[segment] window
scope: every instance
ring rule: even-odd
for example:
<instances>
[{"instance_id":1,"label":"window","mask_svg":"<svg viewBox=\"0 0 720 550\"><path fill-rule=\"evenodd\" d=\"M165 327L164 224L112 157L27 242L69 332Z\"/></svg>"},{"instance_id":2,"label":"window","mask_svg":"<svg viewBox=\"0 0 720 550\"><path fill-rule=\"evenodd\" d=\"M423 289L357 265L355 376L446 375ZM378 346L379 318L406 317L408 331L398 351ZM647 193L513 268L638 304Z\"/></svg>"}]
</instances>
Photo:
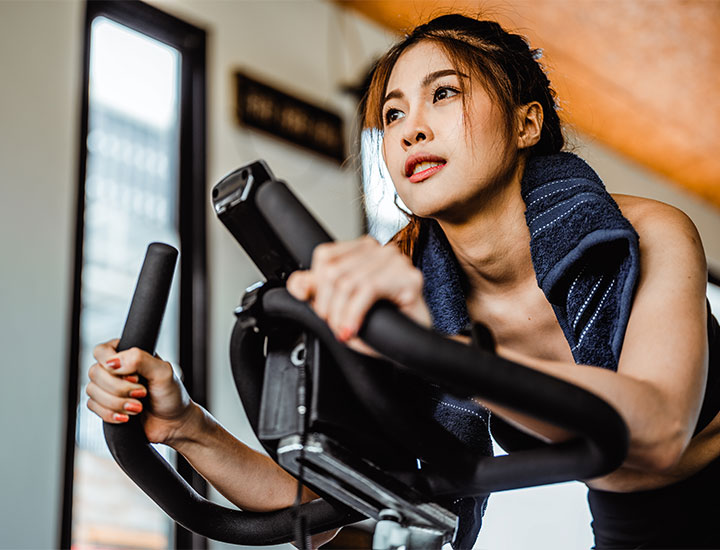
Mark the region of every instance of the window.
<instances>
[{"instance_id":1,"label":"window","mask_svg":"<svg viewBox=\"0 0 720 550\"><path fill-rule=\"evenodd\" d=\"M368 233L382 244L386 243L402 228L407 224L408 220L402 211L409 211L397 195L383 158L382 149L382 131L375 129L364 129L361 135L361 150L360 155L362 167L363 192Z\"/></svg>"},{"instance_id":2,"label":"window","mask_svg":"<svg viewBox=\"0 0 720 550\"><path fill-rule=\"evenodd\" d=\"M125 476L112 459L104 441L101 420L87 409L85 389L94 344L120 335L147 244L158 240L180 248L181 258L157 348L158 355L189 370L181 374L192 398L205 405L205 238L203 205L205 200L204 101L205 32L139 2L127 2L89 2L87 6L83 111L74 298L71 346L65 486L61 548L140 548L205 547L205 541L179 528ZM202 480L180 458L178 468L199 491L205 491Z\"/></svg>"}]
</instances>

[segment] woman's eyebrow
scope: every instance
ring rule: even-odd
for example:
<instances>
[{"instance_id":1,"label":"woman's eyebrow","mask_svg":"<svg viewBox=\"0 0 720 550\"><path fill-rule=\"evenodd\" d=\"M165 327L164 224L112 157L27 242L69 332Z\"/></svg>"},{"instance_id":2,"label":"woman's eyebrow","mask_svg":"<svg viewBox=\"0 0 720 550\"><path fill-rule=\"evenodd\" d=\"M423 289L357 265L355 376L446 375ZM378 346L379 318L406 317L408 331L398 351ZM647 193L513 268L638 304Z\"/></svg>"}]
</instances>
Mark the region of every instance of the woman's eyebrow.
<instances>
[{"instance_id":1,"label":"woman's eyebrow","mask_svg":"<svg viewBox=\"0 0 720 550\"><path fill-rule=\"evenodd\" d=\"M463 78L468 76L453 69L442 69L444 70L435 71L426 75L423 79L421 85L423 88L428 86L435 80L447 76L454 75ZM391 99L400 98L404 97L403 91L396 89L388 93L383 100L382 105Z\"/></svg>"},{"instance_id":2,"label":"woman's eyebrow","mask_svg":"<svg viewBox=\"0 0 720 550\"><path fill-rule=\"evenodd\" d=\"M459 77L466 78L466 75L457 71L453 69L445 69L433 72L425 76L422 82L422 86L425 87L429 86L433 81L439 78L446 76L454 75Z\"/></svg>"}]
</instances>

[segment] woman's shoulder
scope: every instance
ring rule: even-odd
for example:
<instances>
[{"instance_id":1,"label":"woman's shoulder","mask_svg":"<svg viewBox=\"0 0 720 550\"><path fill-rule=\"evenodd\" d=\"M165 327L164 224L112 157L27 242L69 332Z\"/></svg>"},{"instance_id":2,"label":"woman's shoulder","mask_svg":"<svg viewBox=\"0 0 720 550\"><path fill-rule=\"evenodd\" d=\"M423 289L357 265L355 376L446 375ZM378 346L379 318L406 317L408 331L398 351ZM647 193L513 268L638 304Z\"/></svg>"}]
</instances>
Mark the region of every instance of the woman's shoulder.
<instances>
[{"instance_id":1,"label":"woman's shoulder","mask_svg":"<svg viewBox=\"0 0 720 550\"><path fill-rule=\"evenodd\" d=\"M683 234L700 244L700 239L697 229L689 216L679 209L671 205L653 199L621 194L612 194L622 213L633 226L641 237L646 237L651 239L658 234L667 237L669 233L676 233Z\"/></svg>"},{"instance_id":2,"label":"woman's shoulder","mask_svg":"<svg viewBox=\"0 0 720 550\"><path fill-rule=\"evenodd\" d=\"M656 200L628 195L612 194L613 198L618 205L621 211L638 233L641 251L658 250L665 254L672 251L683 256L695 258L697 262L704 264L705 258L700 236L696 227L688 215L679 209L675 207Z\"/></svg>"},{"instance_id":3,"label":"woman's shoulder","mask_svg":"<svg viewBox=\"0 0 720 550\"><path fill-rule=\"evenodd\" d=\"M641 224L657 222L662 220L669 221L673 223L692 223L689 217L681 210L671 205L653 199L623 194L611 194L612 198L615 200L623 214L631 223L637 223Z\"/></svg>"}]
</instances>

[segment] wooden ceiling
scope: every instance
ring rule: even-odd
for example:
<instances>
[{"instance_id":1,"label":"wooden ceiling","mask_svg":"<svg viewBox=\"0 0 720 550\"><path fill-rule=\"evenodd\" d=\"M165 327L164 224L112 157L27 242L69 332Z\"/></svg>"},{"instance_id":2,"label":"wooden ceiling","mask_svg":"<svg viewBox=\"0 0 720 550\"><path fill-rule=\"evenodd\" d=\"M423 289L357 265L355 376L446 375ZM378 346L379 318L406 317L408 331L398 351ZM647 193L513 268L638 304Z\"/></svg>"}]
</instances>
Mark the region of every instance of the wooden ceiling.
<instances>
[{"instance_id":1,"label":"wooden ceiling","mask_svg":"<svg viewBox=\"0 0 720 550\"><path fill-rule=\"evenodd\" d=\"M543 59L560 100L562 118L573 127L671 180L720 208L720 0L502 0L487 2L468 0L434 1L386 0L345 0L340 3L399 33L403 33L437 15L454 12L498 21L507 29L526 36L533 47L543 48Z\"/></svg>"}]
</instances>

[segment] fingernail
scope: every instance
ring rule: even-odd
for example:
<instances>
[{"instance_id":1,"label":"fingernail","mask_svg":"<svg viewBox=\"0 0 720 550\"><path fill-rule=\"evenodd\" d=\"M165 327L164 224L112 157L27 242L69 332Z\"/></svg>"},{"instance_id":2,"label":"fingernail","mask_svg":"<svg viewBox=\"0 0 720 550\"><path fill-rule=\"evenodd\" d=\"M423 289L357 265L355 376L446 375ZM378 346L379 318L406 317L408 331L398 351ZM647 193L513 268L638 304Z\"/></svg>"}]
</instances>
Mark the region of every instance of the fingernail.
<instances>
[{"instance_id":1,"label":"fingernail","mask_svg":"<svg viewBox=\"0 0 720 550\"><path fill-rule=\"evenodd\" d=\"M139 381L139 377L136 375L127 375L129 376L125 376L122 378L126 381L134 383L138 383Z\"/></svg>"},{"instance_id":2,"label":"fingernail","mask_svg":"<svg viewBox=\"0 0 720 550\"><path fill-rule=\"evenodd\" d=\"M129 416L124 414L115 413L113 416L113 420L120 422L126 422L129 420Z\"/></svg>"},{"instance_id":3,"label":"fingernail","mask_svg":"<svg viewBox=\"0 0 720 550\"><path fill-rule=\"evenodd\" d=\"M353 335L354 331L350 328L349 327L345 327L341 329L338 340L339 339L341 342L345 342L349 340Z\"/></svg>"},{"instance_id":4,"label":"fingernail","mask_svg":"<svg viewBox=\"0 0 720 550\"><path fill-rule=\"evenodd\" d=\"M106 362L106 366L113 369L117 369L121 367L121 363L119 359L120 358L111 358Z\"/></svg>"},{"instance_id":5,"label":"fingernail","mask_svg":"<svg viewBox=\"0 0 720 550\"><path fill-rule=\"evenodd\" d=\"M129 394L131 397L136 398L142 398L146 396L147 395L147 391L143 388L142 389L138 389L132 390Z\"/></svg>"},{"instance_id":6,"label":"fingernail","mask_svg":"<svg viewBox=\"0 0 720 550\"><path fill-rule=\"evenodd\" d=\"M132 402L126 402L123 406L124 409L129 411L132 412L138 413L142 411L142 405L138 403Z\"/></svg>"}]
</instances>

